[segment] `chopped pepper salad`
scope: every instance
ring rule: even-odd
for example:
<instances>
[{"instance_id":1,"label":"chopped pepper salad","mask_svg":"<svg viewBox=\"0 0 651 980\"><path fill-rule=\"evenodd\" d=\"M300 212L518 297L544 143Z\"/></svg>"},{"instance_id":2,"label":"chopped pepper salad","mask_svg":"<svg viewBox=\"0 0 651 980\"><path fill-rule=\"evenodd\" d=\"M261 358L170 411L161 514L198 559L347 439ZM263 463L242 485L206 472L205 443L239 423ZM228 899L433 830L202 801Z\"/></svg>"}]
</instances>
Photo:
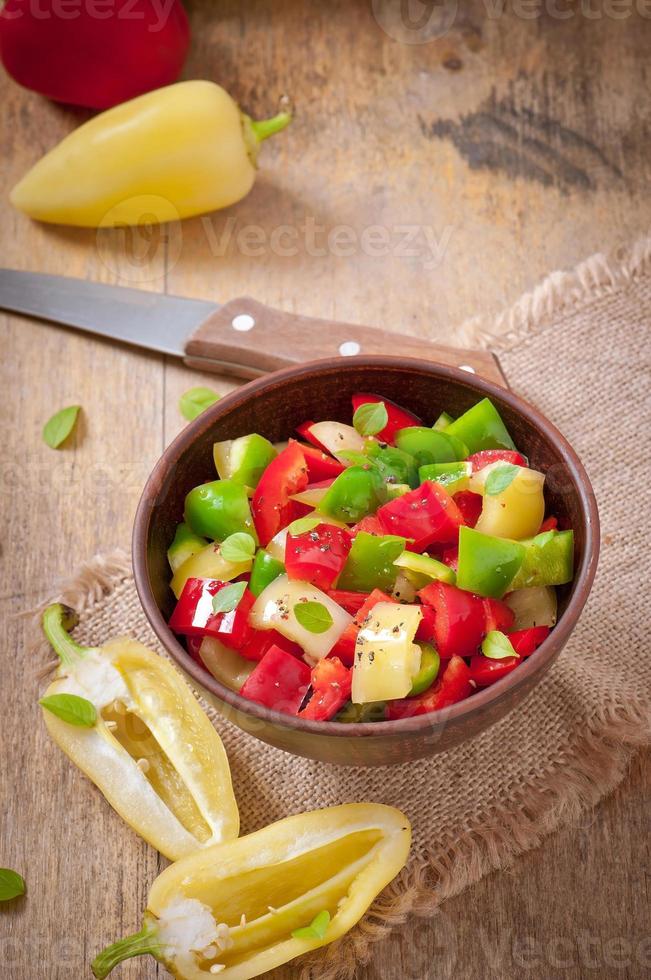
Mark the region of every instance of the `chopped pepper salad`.
<instances>
[{"instance_id":1,"label":"chopped pepper salad","mask_svg":"<svg viewBox=\"0 0 651 980\"><path fill-rule=\"evenodd\" d=\"M573 532L545 513L544 474L534 470L514 443L495 405L486 397L455 419L443 412L431 426L381 395L358 393L352 398L352 423L306 420L287 444L275 445L255 432L213 446L217 479L193 488L186 497L184 516L168 552L176 606L168 623L200 665L227 687L269 708L310 721L371 722L423 715L462 701L514 671L548 636L557 618L556 588L573 578Z\"/></svg>"}]
</instances>

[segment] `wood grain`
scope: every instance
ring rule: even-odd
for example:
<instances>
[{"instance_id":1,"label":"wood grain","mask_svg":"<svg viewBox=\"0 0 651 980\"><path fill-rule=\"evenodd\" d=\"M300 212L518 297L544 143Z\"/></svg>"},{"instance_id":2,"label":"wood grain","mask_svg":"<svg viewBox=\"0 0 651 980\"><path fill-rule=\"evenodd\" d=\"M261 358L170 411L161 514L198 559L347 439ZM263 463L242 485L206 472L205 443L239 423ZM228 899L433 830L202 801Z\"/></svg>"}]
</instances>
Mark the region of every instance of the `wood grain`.
<instances>
[{"instance_id":1,"label":"wood grain","mask_svg":"<svg viewBox=\"0 0 651 980\"><path fill-rule=\"evenodd\" d=\"M502 15L489 16L482 0L462 4L448 33L423 45L400 44L377 24L370 0L243 2L190 2L195 41L185 76L221 80L253 115L269 115L282 91L290 89L299 108L292 128L263 147L259 180L250 196L233 209L165 230L157 237L41 227L9 209L7 191L34 161L85 116L54 106L2 79L0 238L3 264L224 301L249 294L284 311L363 323L452 344L455 325L472 314L498 312L553 268L573 266L590 253L630 241L649 227L649 21L637 16L570 17L518 17L509 4ZM0 863L25 873L29 896L0 910L0 965L7 980L66 980L89 977L88 961L102 945L137 927L147 891L162 861L123 827L96 792L46 740L35 703L39 688L21 613L52 592L54 583L92 552L128 544L137 495L153 463L182 425L177 397L202 376L153 356L17 318L2 317L3 530L0 605L2 640L0 815ZM637 765L624 786L576 829L564 831L518 863L512 875L495 875L445 906L454 935L455 957L445 954L450 925L412 921L386 942L360 974L371 980L488 977L582 980L648 975L648 825L648 771ZM83 421L70 447L55 454L41 443L40 429L53 410L77 401L84 405ZM533 965L515 958L507 940L500 955L487 960L481 929L496 939L533 936L544 952ZM559 967L555 941L567 959L582 930L597 937L598 956ZM120 978L148 980L162 974L152 962L131 961L121 968ZM608 943L619 938L632 948L619 959ZM206 375L202 382L226 392L230 382ZM292 966L275 973L274 980L290 980Z\"/></svg>"}]
</instances>

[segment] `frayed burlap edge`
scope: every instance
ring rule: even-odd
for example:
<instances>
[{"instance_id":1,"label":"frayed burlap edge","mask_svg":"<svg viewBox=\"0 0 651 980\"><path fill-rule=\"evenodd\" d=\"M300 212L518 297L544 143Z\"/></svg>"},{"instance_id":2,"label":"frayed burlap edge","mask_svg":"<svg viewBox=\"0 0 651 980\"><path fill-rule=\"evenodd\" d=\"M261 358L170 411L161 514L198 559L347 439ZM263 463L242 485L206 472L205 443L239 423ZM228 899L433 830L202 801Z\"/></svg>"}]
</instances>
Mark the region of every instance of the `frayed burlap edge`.
<instances>
[{"instance_id":1,"label":"frayed burlap edge","mask_svg":"<svg viewBox=\"0 0 651 980\"><path fill-rule=\"evenodd\" d=\"M651 235L641 237L631 248L621 248L610 254L598 253L585 260L573 270L553 272L530 292L525 294L510 308L497 317L476 316L465 321L454 335L454 341L462 346L488 348L496 351L513 349L529 334L551 320L575 311L611 294L651 269Z\"/></svg>"},{"instance_id":2,"label":"frayed burlap edge","mask_svg":"<svg viewBox=\"0 0 651 980\"><path fill-rule=\"evenodd\" d=\"M519 854L532 849L554 830L575 821L618 785L625 775L634 750L648 743L651 736L651 705L640 703L621 705L614 702L606 705L588 729L568 739L563 765L554 763L506 803L475 816L463 832L432 850L425 859L410 863L382 894L359 925L343 939L297 963L297 980L350 980L371 958L373 945L390 934L410 916L434 917L441 903L493 871L507 868ZM84 562L75 576L63 584L57 599L75 608L83 620L106 595L125 585L132 575L129 557L122 549ZM34 626L38 623L44 605L35 612ZM206 709L213 720L218 716L213 709Z\"/></svg>"}]
</instances>

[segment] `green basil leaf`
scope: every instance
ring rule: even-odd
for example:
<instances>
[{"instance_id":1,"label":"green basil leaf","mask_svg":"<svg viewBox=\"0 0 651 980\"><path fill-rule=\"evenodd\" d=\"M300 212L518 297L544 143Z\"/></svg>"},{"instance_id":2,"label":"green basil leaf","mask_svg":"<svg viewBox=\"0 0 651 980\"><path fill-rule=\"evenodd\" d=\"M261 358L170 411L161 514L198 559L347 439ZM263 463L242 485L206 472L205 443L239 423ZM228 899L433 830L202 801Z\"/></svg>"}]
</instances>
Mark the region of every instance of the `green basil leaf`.
<instances>
[{"instance_id":1,"label":"green basil leaf","mask_svg":"<svg viewBox=\"0 0 651 980\"><path fill-rule=\"evenodd\" d=\"M253 558L256 548L255 540L251 535L245 532L238 532L231 535L222 542L220 546L220 552L222 557L227 561L234 563L243 563Z\"/></svg>"},{"instance_id":2,"label":"green basil leaf","mask_svg":"<svg viewBox=\"0 0 651 980\"><path fill-rule=\"evenodd\" d=\"M488 474L485 483L485 493L491 495L497 495L504 491L513 481L517 475L520 468L516 465L507 463L496 467Z\"/></svg>"},{"instance_id":3,"label":"green basil leaf","mask_svg":"<svg viewBox=\"0 0 651 980\"><path fill-rule=\"evenodd\" d=\"M75 426L80 409L80 405L72 405L61 410L51 417L45 425L42 433L44 441L50 448L55 449L59 448L71 433Z\"/></svg>"},{"instance_id":4,"label":"green basil leaf","mask_svg":"<svg viewBox=\"0 0 651 980\"><path fill-rule=\"evenodd\" d=\"M9 901L25 893L25 882L21 875L12 870L0 868L0 901Z\"/></svg>"},{"instance_id":5,"label":"green basil leaf","mask_svg":"<svg viewBox=\"0 0 651 980\"><path fill-rule=\"evenodd\" d=\"M322 603L315 601L302 602L295 604L293 608L294 614L299 624L308 631L315 634L320 634L325 632L333 626L333 619L329 611Z\"/></svg>"},{"instance_id":6,"label":"green basil leaf","mask_svg":"<svg viewBox=\"0 0 651 980\"><path fill-rule=\"evenodd\" d=\"M44 697L39 700L39 704L44 708L65 722L74 726L92 728L97 722L97 712L94 704L85 698L72 694L61 693Z\"/></svg>"},{"instance_id":7,"label":"green basil leaf","mask_svg":"<svg viewBox=\"0 0 651 980\"><path fill-rule=\"evenodd\" d=\"M294 536L298 536L302 534L307 533L323 522L320 518L306 516L292 522L288 527L288 533Z\"/></svg>"},{"instance_id":8,"label":"green basil leaf","mask_svg":"<svg viewBox=\"0 0 651 980\"><path fill-rule=\"evenodd\" d=\"M317 914L317 915L309 926L292 931L292 937L299 939L306 939L311 940L316 938L322 940L325 936L331 920L330 914L326 909Z\"/></svg>"},{"instance_id":9,"label":"green basil leaf","mask_svg":"<svg viewBox=\"0 0 651 980\"><path fill-rule=\"evenodd\" d=\"M360 406L355 412L353 418L353 426L361 436L371 436L375 435L384 429L388 423L388 413L384 402L379 402L375 403L367 403Z\"/></svg>"},{"instance_id":10,"label":"green basil leaf","mask_svg":"<svg viewBox=\"0 0 651 980\"><path fill-rule=\"evenodd\" d=\"M213 390L206 387L195 387L185 392L181 397L179 401L179 408L180 412L185 419L189 421L193 420L214 403L218 401L220 396Z\"/></svg>"},{"instance_id":11,"label":"green basil leaf","mask_svg":"<svg viewBox=\"0 0 651 980\"><path fill-rule=\"evenodd\" d=\"M488 633L482 643L482 652L487 658L492 659L499 660L518 656L509 639L504 633L495 630Z\"/></svg>"},{"instance_id":12,"label":"green basil leaf","mask_svg":"<svg viewBox=\"0 0 651 980\"><path fill-rule=\"evenodd\" d=\"M247 583L243 581L230 584L219 591L213 598L213 613L225 613L230 612L236 609L246 589Z\"/></svg>"}]
</instances>

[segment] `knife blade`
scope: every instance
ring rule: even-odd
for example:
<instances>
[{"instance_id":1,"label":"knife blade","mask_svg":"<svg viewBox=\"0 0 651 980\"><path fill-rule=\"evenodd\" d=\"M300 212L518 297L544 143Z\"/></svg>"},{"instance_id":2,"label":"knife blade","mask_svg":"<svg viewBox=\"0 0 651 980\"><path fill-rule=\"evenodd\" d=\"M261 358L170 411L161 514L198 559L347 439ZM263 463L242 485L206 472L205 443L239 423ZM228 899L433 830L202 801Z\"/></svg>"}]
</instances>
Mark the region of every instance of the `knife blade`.
<instances>
[{"instance_id":1,"label":"knife blade","mask_svg":"<svg viewBox=\"0 0 651 980\"><path fill-rule=\"evenodd\" d=\"M495 356L491 352L463 350L371 327L303 316L276 310L245 296L223 304L60 276L0 268L0 309L27 315L183 359L187 367L249 379L283 367L322 358L363 354L392 354L415 357L457 366L506 386L506 381Z\"/></svg>"}]
</instances>

